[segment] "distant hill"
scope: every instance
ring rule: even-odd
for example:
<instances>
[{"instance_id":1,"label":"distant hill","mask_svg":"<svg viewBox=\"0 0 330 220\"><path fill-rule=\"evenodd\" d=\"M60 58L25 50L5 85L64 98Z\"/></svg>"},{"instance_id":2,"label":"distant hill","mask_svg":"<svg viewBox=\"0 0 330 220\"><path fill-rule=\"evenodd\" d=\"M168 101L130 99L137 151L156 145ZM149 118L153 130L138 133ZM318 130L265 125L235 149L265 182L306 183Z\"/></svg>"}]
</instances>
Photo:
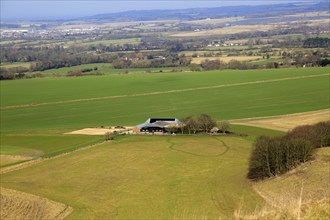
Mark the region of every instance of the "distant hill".
<instances>
[{"instance_id":1,"label":"distant hill","mask_svg":"<svg viewBox=\"0 0 330 220\"><path fill-rule=\"evenodd\" d=\"M212 8L198 8L186 9L164 10L152 10L130 11L115 13L102 14L86 17L81 18L78 20L95 21L138 21L161 20L190 20L210 18L217 18L239 16L252 17L250 18L262 16L265 17L277 16L283 14L298 13L329 10L329 1L322 1L317 3L313 2L291 3L268 5L246 6L248 5L240 6L231 6Z\"/></svg>"}]
</instances>

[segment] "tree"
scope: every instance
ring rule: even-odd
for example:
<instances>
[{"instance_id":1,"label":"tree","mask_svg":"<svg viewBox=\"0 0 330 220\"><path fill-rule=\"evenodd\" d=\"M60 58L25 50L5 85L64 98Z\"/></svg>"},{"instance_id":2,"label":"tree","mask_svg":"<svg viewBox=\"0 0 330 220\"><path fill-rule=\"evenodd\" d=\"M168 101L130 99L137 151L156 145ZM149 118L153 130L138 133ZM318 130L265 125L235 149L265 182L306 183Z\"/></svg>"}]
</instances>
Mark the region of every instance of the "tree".
<instances>
[{"instance_id":1,"label":"tree","mask_svg":"<svg viewBox=\"0 0 330 220\"><path fill-rule=\"evenodd\" d=\"M226 131L227 133L230 127L230 123L227 121L222 121L220 122L219 122L218 126L221 131L222 131L225 135Z\"/></svg>"},{"instance_id":2,"label":"tree","mask_svg":"<svg viewBox=\"0 0 330 220\"><path fill-rule=\"evenodd\" d=\"M187 117L183 119L182 120L183 124L184 122L184 129L188 131L189 134L191 134L191 132L196 133L198 129L198 123L196 119L197 118L193 116L189 116Z\"/></svg>"},{"instance_id":3,"label":"tree","mask_svg":"<svg viewBox=\"0 0 330 220\"><path fill-rule=\"evenodd\" d=\"M209 132L212 128L216 126L216 121L209 116L210 115L204 114L200 114L202 115L199 115L197 120L199 129L203 130L205 132Z\"/></svg>"},{"instance_id":4,"label":"tree","mask_svg":"<svg viewBox=\"0 0 330 220\"><path fill-rule=\"evenodd\" d=\"M179 127L175 125L171 125L171 124L165 129L171 133L175 133L178 132L179 128Z\"/></svg>"},{"instance_id":5,"label":"tree","mask_svg":"<svg viewBox=\"0 0 330 220\"><path fill-rule=\"evenodd\" d=\"M104 140L107 141L112 139L112 135L110 131L108 133L107 131L104 135Z\"/></svg>"}]
</instances>

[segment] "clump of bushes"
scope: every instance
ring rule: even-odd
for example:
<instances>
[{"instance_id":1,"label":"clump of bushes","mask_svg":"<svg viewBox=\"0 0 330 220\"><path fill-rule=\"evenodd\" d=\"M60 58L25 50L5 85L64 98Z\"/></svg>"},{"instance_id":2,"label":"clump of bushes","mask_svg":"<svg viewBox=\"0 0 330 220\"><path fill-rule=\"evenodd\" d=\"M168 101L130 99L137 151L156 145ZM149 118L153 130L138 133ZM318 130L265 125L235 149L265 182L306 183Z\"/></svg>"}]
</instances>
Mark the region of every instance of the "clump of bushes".
<instances>
[{"instance_id":1,"label":"clump of bushes","mask_svg":"<svg viewBox=\"0 0 330 220\"><path fill-rule=\"evenodd\" d=\"M249 163L248 178L254 180L258 180L282 174L313 158L313 152L315 148L330 146L330 121L322 122L312 125L300 126L287 133L285 136L279 137L271 137L261 136L255 141Z\"/></svg>"}]
</instances>

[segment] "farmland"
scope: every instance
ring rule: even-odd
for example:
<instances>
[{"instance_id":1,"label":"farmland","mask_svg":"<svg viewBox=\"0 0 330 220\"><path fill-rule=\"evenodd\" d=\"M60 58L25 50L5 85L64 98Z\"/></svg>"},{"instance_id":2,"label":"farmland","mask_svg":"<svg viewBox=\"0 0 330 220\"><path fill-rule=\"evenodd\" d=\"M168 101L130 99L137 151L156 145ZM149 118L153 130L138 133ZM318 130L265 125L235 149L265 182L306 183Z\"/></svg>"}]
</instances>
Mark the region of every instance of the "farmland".
<instances>
[{"instance_id":1,"label":"farmland","mask_svg":"<svg viewBox=\"0 0 330 220\"><path fill-rule=\"evenodd\" d=\"M69 129L99 126L104 125L134 125L154 115L161 116L174 115L178 117L205 112L220 120L225 119L233 119L262 116L268 116L316 110L328 108L329 93L328 74L328 68L313 68L311 69L300 69L237 71L217 71L194 73L174 73L135 75L122 75L76 78L41 79L24 81L11 81L1 82L1 126L8 131L38 129L56 129L60 128ZM20 87L20 91L16 91L16 87ZM57 88L60 83L61 89Z\"/></svg>"},{"instance_id":2,"label":"farmland","mask_svg":"<svg viewBox=\"0 0 330 220\"><path fill-rule=\"evenodd\" d=\"M178 71L186 69L181 67L177 67L169 68L171 67L163 68L147 68L149 69L143 68L115 69L111 64L107 63L93 63L89 64L84 64L76 66L59 68L60 69L54 69L36 72L42 74L43 77L56 77L65 76L71 71L75 71L84 69L88 69L89 68L94 70L91 71L87 73L90 74L98 74L98 73L106 75L109 74L124 74L135 73L160 72L160 71L165 72Z\"/></svg>"},{"instance_id":3,"label":"farmland","mask_svg":"<svg viewBox=\"0 0 330 220\"><path fill-rule=\"evenodd\" d=\"M252 189L250 184L245 178L248 155L251 147L250 142L240 138L228 137L221 138L205 137L127 137L90 149L56 159L46 161L41 164L18 171L2 175L2 186L30 193L69 205L75 210L69 217L73 219L86 218L161 218L229 218L237 207L243 202L247 204L244 210L253 211L256 205L262 205L263 201ZM35 178L28 178L31 174Z\"/></svg>"},{"instance_id":4,"label":"farmland","mask_svg":"<svg viewBox=\"0 0 330 220\"><path fill-rule=\"evenodd\" d=\"M263 57L257 56L232 56L228 57L217 57L201 58L194 58L192 59L192 63L200 64L201 63L205 60L207 59L210 60L219 60L227 63L232 60L244 61L259 60Z\"/></svg>"},{"instance_id":5,"label":"farmland","mask_svg":"<svg viewBox=\"0 0 330 220\"><path fill-rule=\"evenodd\" d=\"M290 172L276 176L266 175L269 179L249 180L256 141L260 136L279 137L274 143L279 144L279 149L297 147L306 142L303 149L312 149L309 139L297 137L293 141L280 137L298 125L311 124L330 119L329 20L328 2L323 1L316 3L281 3L269 5L234 6L141 11L137 8L128 12L108 13L92 15L94 8L89 8L90 16L72 19L17 21L5 21L1 23L0 60L0 219L324 219L329 217L329 148L316 149L311 160L298 166L289 164ZM180 119L176 127L164 127L169 132L138 132L134 126L154 117ZM323 130L312 132L302 132L320 134L317 138L325 136ZM110 4L125 4L125 0ZM128 10L133 3L127 3Z\"/></svg>"},{"instance_id":6,"label":"farmland","mask_svg":"<svg viewBox=\"0 0 330 220\"><path fill-rule=\"evenodd\" d=\"M131 126L140 123L149 117L160 116L166 117L171 116L182 117L203 112L210 114L218 120L223 120L286 114L328 108L329 91L327 68L265 70L243 71L216 71L193 73L175 73L97 76L78 78L51 78L1 82L1 153L8 155L19 155L30 158L43 157L98 142L103 137L97 137L73 135L63 135L67 132L88 127L112 126L121 125ZM5 165L18 159L9 157ZM19 92L14 88L20 87Z\"/></svg>"}]
</instances>

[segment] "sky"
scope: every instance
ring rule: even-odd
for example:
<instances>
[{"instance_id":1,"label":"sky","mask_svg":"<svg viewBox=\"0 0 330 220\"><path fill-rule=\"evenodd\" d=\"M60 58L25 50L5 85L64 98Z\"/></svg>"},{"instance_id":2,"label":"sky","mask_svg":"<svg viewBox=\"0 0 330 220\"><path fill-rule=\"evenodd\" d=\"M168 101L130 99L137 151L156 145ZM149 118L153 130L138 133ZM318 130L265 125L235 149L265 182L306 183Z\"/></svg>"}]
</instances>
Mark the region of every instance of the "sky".
<instances>
[{"instance_id":1,"label":"sky","mask_svg":"<svg viewBox=\"0 0 330 220\"><path fill-rule=\"evenodd\" d=\"M308 0L279 0L275 1L271 0L261 0L257 1L243 0L216 0L208 1L200 0L194 1L186 0L182 1L170 0L165 1L153 0L142 1L138 0L129 1L123 0L36 0L32 1L28 0L0 0L1 12L0 17L1 21L20 20L56 19L68 19L94 15L99 14L136 10L167 9L197 8L204 7L216 7L236 5L250 5L271 4L280 3L310 1Z\"/></svg>"}]
</instances>

